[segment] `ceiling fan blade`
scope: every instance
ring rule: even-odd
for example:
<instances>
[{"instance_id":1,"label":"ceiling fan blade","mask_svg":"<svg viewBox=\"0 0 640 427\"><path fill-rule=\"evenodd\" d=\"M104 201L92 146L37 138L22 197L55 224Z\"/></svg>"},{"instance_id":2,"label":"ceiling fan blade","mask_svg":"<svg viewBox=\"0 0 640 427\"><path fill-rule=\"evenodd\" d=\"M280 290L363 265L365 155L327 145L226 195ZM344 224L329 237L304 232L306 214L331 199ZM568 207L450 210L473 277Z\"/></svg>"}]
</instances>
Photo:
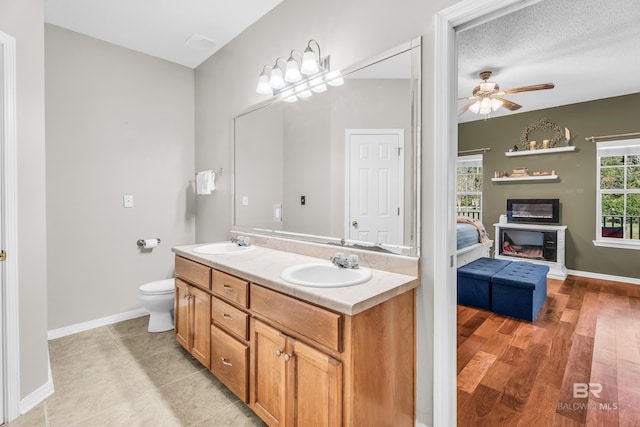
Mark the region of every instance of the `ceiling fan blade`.
<instances>
[{"instance_id":1,"label":"ceiling fan blade","mask_svg":"<svg viewBox=\"0 0 640 427\"><path fill-rule=\"evenodd\" d=\"M522 87L518 88L508 89L496 93L496 95L500 95L517 93L530 91L534 91L550 89L554 88L556 86L552 83L543 83L545 84L540 84Z\"/></svg>"},{"instance_id":2,"label":"ceiling fan blade","mask_svg":"<svg viewBox=\"0 0 640 427\"><path fill-rule=\"evenodd\" d=\"M498 97L494 97L494 99L496 99L502 102L503 103L501 107L503 107L511 111L519 110L522 106L518 104L504 98Z\"/></svg>"}]
</instances>

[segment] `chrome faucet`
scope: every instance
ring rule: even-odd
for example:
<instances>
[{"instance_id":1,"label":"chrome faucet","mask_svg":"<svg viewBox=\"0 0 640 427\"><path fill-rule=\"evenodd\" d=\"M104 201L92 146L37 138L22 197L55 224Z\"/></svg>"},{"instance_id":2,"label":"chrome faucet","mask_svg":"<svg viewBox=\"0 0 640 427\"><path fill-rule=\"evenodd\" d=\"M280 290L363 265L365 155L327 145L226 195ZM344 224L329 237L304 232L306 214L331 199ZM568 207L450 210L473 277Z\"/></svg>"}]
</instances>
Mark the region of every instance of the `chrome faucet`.
<instances>
[{"instance_id":1,"label":"chrome faucet","mask_svg":"<svg viewBox=\"0 0 640 427\"><path fill-rule=\"evenodd\" d=\"M238 245L239 246L249 246L251 245L251 241L249 237L241 236L236 237L238 238L231 239L231 242Z\"/></svg>"},{"instance_id":2,"label":"chrome faucet","mask_svg":"<svg viewBox=\"0 0 640 427\"><path fill-rule=\"evenodd\" d=\"M354 254L349 255L348 259L343 253L339 252L334 256L330 258L333 264L341 268L359 269L358 256Z\"/></svg>"}]
</instances>

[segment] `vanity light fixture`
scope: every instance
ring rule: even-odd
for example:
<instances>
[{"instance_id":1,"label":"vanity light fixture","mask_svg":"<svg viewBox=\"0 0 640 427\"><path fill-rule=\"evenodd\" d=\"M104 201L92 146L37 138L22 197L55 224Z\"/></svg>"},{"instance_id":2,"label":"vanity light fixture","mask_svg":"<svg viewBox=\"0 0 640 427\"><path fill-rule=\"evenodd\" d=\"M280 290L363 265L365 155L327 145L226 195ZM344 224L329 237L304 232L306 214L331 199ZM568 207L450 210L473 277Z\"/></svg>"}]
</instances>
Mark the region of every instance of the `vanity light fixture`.
<instances>
[{"instance_id":1,"label":"vanity light fixture","mask_svg":"<svg viewBox=\"0 0 640 427\"><path fill-rule=\"evenodd\" d=\"M281 58L277 58L273 66L265 65L258 79L256 92L265 95L280 95L286 102L294 102L299 98L308 98L314 93L319 93L327 90L327 85L338 86L344 82L339 71L330 72L329 57L322 57L319 44L313 39L308 42L307 46L302 54L296 50L292 50L286 62Z\"/></svg>"}]
</instances>

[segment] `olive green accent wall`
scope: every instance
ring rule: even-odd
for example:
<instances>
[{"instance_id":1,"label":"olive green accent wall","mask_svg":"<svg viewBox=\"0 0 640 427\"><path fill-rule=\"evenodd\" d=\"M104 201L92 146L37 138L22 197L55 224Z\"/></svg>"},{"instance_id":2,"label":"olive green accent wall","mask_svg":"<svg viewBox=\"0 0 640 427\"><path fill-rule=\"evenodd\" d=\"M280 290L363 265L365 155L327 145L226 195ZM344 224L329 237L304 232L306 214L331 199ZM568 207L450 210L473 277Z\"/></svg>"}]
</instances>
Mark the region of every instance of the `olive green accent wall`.
<instances>
[{"instance_id":1,"label":"olive green accent wall","mask_svg":"<svg viewBox=\"0 0 640 427\"><path fill-rule=\"evenodd\" d=\"M511 198L560 198L560 223L568 226L566 240L566 266L571 270L633 278L640 278L639 250L596 247L592 242L596 236L596 143L585 141L585 137L636 132L640 132L639 110L640 94L617 97L460 124L459 129L459 150L466 150L490 146L491 151L485 152L483 160L483 223L492 238L494 234L494 224L506 210L506 199ZM550 121L571 131L571 145L576 145L576 150L572 152L515 157L508 157L503 154L517 143L521 150L520 141L521 132L535 121L546 117ZM517 167L527 167L530 172L555 170L559 177L559 181L509 182L496 183L491 181L495 171L510 171ZM546 130L536 130L529 135L529 140L551 139L552 133Z\"/></svg>"}]
</instances>

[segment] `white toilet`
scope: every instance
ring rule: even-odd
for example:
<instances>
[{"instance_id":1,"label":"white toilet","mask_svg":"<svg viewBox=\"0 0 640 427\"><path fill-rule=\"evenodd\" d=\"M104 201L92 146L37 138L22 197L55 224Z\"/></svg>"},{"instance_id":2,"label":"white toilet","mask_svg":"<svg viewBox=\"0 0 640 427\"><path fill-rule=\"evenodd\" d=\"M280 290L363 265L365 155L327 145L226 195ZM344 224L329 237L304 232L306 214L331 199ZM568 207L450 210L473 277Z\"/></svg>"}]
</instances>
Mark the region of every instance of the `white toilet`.
<instances>
[{"instance_id":1,"label":"white toilet","mask_svg":"<svg viewBox=\"0 0 640 427\"><path fill-rule=\"evenodd\" d=\"M161 332L170 330L174 328L173 316L174 304L174 279L165 279L157 281L146 283L139 287L139 300L142 306L147 309L150 313L148 328L148 332Z\"/></svg>"}]
</instances>

